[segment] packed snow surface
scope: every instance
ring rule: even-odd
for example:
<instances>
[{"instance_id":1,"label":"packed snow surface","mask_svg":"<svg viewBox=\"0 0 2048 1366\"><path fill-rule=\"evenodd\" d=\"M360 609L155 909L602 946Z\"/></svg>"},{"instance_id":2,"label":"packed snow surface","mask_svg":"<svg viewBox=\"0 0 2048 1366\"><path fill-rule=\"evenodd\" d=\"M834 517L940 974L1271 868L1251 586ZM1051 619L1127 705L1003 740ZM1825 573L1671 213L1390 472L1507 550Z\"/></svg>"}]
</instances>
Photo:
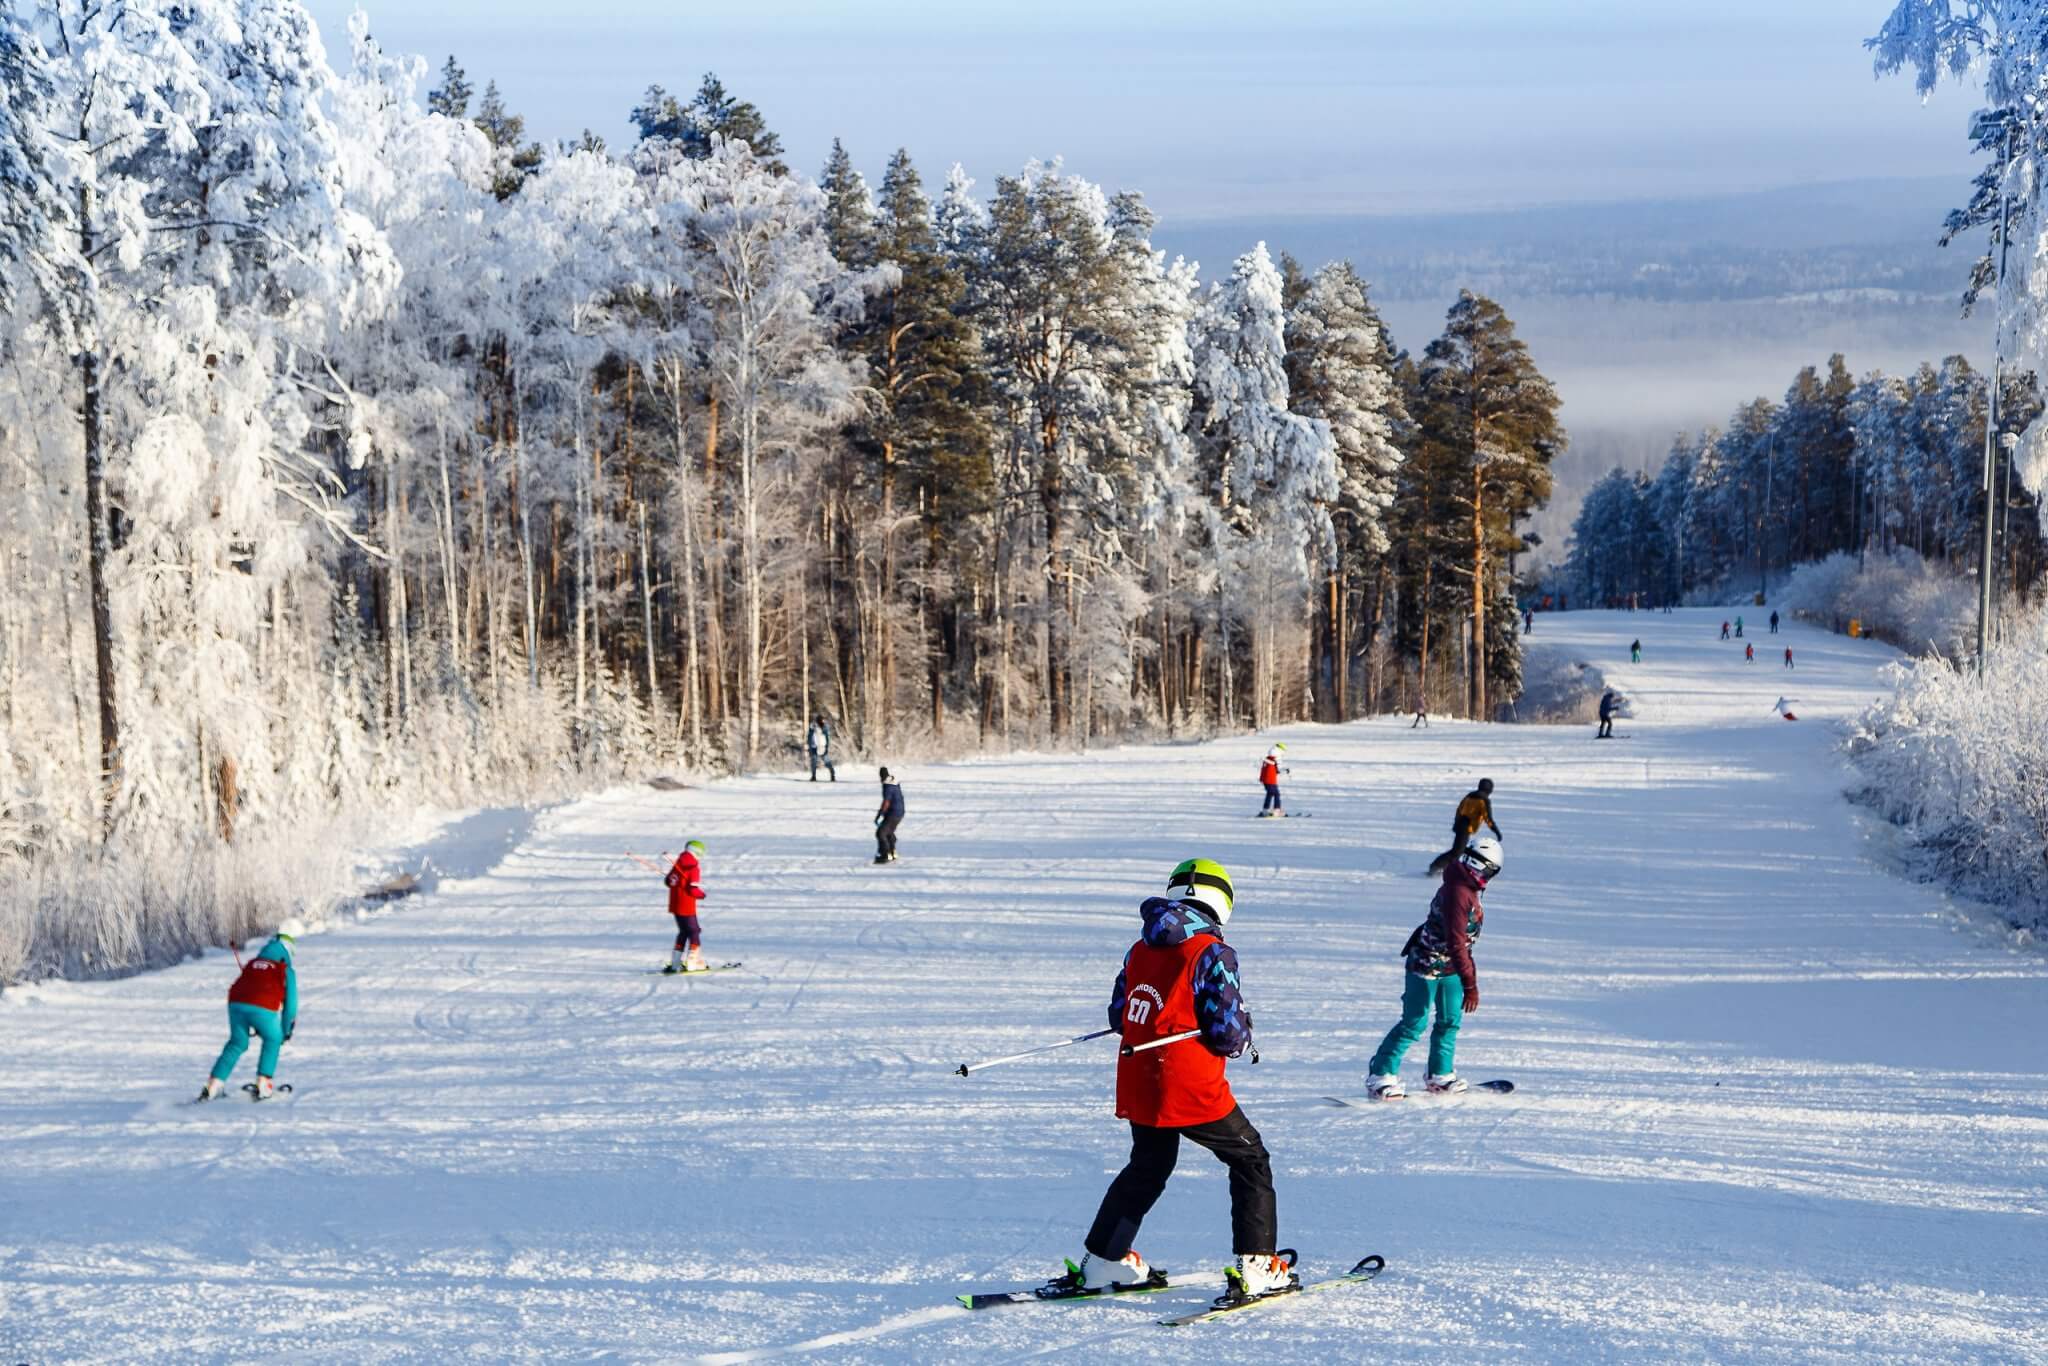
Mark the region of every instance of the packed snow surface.
<instances>
[{"instance_id":1,"label":"packed snow surface","mask_svg":"<svg viewBox=\"0 0 2048 1366\"><path fill-rule=\"evenodd\" d=\"M794 1352L843 1361L982 1359L1446 1360L2048 1360L2048 966L1888 870L1889 832L1847 805L1837 725L1882 690L1883 646L1751 621L1757 663L1717 637L1721 612L1542 615L1535 638L1572 647L1634 703L1611 743L1574 728L1379 721L1218 741L910 768L900 865L871 867L872 771L843 767L836 786L774 774L676 793L625 789L548 812L496 867L301 942L302 1020L281 1072L290 1100L188 1106L224 1033L225 953L127 982L36 987L0 997L0 1360L749 1360ZM965 1312L955 1293L1029 1285L1060 1269L1125 1152L1107 1040L962 1078L956 1066L1097 1028L1140 901L1193 854L1225 862L1239 890L1231 928L1264 1062L1231 1065L1236 1094L1274 1152L1282 1237L1319 1274L1383 1253L1381 1279L1194 1328L1153 1325L1213 1294L1230 1250L1223 1168L1192 1146L1138 1242L1152 1262L1202 1283L1154 1297ZM1493 777L1507 855L1477 952L1483 1000L1459 1047L1465 1076L1514 1078L1517 1092L1344 1108L1397 1007L1401 942L1425 911L1453 803L1480 775ZM744 968L694 979L655 976L671 937L660 882L624 855L674 852L690 836L706 841L706 955ZM1287 806L1313 818L1258 822L1257 761L1271 738L1288 741Z\"/></svg>"}]
</instances>

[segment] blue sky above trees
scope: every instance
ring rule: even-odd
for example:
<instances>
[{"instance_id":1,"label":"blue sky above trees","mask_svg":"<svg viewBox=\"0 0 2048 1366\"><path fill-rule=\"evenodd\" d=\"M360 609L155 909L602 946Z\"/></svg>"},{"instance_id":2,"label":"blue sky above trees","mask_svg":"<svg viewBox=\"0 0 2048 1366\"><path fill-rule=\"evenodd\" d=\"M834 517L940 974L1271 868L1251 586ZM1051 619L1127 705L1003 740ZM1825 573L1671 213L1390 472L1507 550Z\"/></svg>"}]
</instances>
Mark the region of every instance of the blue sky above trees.
<instances>
[{"instance_id":1,"label":"blue sky above trees","mask_svg":"<svg viewBox=\"0 0 2048 1366\"><path fill-rule=\"evenodd\" d=\"M1497 205L1710 194L1814 181L1971 173L1963 129L1971 101L1950 89L1922 107L1903 80L1877 82L1860 44L1884 19L1878 0L1734 0L1708 8L1617 0L1364 0L1344 6L1275 0L1251 11L1215 0L961 5L920 0L858 5L759 0L743 5L604 0L568 7L531 0L438 0L432 5L371 6L372 29L389 49L458 56L478 84L494 78L535 135L553 141L590 127L616 144L630 139L625 114L650 82L688 91L706 69L762 108L798 166L815 173L836 135L872 175L898 144L935 170L957 159L984 180L1031 157L1065 155L1076 170L1110 185L1138 188L1167 216L1459 210ZM314 0L309 6L335 44L353 0Z\"/></svg>"}]
</instances>

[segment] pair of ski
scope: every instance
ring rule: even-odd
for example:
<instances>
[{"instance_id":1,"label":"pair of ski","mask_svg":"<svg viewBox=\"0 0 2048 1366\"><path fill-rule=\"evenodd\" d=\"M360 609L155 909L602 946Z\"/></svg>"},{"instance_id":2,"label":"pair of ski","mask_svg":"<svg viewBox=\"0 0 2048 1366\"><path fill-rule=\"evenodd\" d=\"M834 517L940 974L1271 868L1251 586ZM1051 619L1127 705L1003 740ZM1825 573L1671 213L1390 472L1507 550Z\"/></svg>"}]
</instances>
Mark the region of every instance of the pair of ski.
<instances>
[{"instance_id":1,"label":"pair of ski","mask_svg":"<svg viewBox=\"0 0 2048 1366\"><path fill-rule=\"evenodd\" d=\"M1420 1094L1426 1097L1439 1098L1482 1092L1501 1094L1511 1093L1516 1089L1513 1081L1505 1079L1494 1079L1470 1084L1465 1092L1447 1091L1432 1092L1426 1090ZM1382 1105L1408 1099L1406 1094L1396 1097L1368 1097L1364 1100L1334 1096L1323 1096L1323 1101L1328 1104L1350 1108L1363 1108L1375 1105Z\"/></svg>"},{"instance_id":2,"label":"pair of ski","mask_svg":"<svg viewBox=\"0 0 2048 1366\"><path fill-rule=\"evenodd\" d=\"M975 1310L1020 1303L1052 1302L1157 1293L1179 1287L1166 1274L1155 1269L1147 1281L1138 1285L1088 1289L1080 1285L1080 1268L1069 1259L1067 1274L1028 1290L963 1294L956 1297L968 1309ZM1304 1294L1370 1281L1382 1271L1386 1261L1378 1254L1363 1258L1347 1272L1260 1295L1247 1295L1231 1291L1203 1308L1157 1320L1161 1326L1178 1326L1207 1321L1250 1309L1270 1306ZM1291 1248L1282 1253L1289 1256L1291 1266Z\"/></svg>"},{"instance_id":3,"label":"pair of ski","mask_svg":"<svg viewBox=\"0 0 2048 1366\"><path fill-rule=\"evenodd\" d=\"M694 977L717 972L728 971L740 968L743 964L738 960L694 969L677 969L670 967L657 968L646 970L652 975L660 975Z\"/></svg>"},{"instance_id":4,"label":"pair of ski","mask_svg":"<svg viewBox=\"0 0 2048 1366\"><path fill-rule=\"evenodd\" d=\"M266 1099L262 1094L257 1083L245 1083L240 1088L242 1092L247 1094L251 1102L260 1102ZM280 1083L273 1086L272 1099L289 1095L294 1090L290 1083ZM201 1096L194 1100L194 1104L208 1103L210 1100L227 1098L224 1091L221 1095L213 1097Z\"/></svg>"}]
</instances>

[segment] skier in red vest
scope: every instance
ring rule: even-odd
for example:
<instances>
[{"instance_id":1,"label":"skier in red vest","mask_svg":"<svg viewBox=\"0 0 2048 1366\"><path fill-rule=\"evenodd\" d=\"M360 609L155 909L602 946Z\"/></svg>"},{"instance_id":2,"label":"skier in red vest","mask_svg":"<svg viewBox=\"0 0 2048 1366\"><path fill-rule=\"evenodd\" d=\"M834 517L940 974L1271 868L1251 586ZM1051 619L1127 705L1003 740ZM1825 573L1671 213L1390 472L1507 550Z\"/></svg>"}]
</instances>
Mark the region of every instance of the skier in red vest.
<instances>
[{"instance_id":1,"label":"skier in red vest","mask_svg":"<svg viewBox=\"0 0 2048 1366\"><path fill-rule=\"evenodd\" d=\"M1279 778L1284 770L1280 764L1286 748L1284 743L1276 742L1269 750L1262 763L1259 773L1259 780L1265 791L1260 817L1280 817L1284 814L1279 786Z\"/></svg>"},{"instance_id":2,"label":"skier in red vest","mask_svg":"<svg viewBox=\"0 0 2048 1366\"><path fill-rule=\"evenodd\" d=\"M222 1094L226 1083L248 1046L248 1037L258 1037L262 1043L253 1095L258 1101L271 1098L282 1045L292 1037L299 1003L292 946L305 929L300 919L288 917L261 951L243 966L228 995L229 1036L197 1100L208 1101Z\"/></svg>"},{"instance_id":3,"label":"skier in red vest","mask_svg":"<svg viewBox=\"0 0 2048 1366\"><path fill-rule=\"evenodd\" d=\"M692 839L686 843L682 852L664 878L668 891L668 912L675 920L677 933L672 950L671 962L663 971L664 975L707 970L701 951L701 929L698 918L697 904L707 896L701 884L700 856L706 851L702 841Z\"/></svg>"},{"instance_id":4,"label":"skier in red vest","mask_svg":"<svg viewBox=\"0 0 2048 1366\"><path fill-rule=\"evenodd\" d=\"M1250 1046L1252 1022L1240 997L1236 955L1221 936L1234 902L1228 871L1208 859L1190 859L1174 868L1165 898L1149 898L1141 904L1142 934L1126 955L1109 1004L1109 1025L1120 1032L1125 1049L1196 1030L1200 1035L1136 1052L1120 1052L1116 1082L1116 1114L1131 1124L1131 1158L1106 1193L1087 1236L1077 1275L1082 1287L1099 1290L1148 1284L1155 1273L1131 1245L1143 1219L1163 1192L1184 1136L1212 1152L1229 1168L1234 1264L1226 1272L1228 1296L1253 1298L1298 1286L1289 1261L1276 1255L1277 1217L1268 1151L1234 1099L1225 1074L1227 1060Z\"/></svg>"}]
</instances>

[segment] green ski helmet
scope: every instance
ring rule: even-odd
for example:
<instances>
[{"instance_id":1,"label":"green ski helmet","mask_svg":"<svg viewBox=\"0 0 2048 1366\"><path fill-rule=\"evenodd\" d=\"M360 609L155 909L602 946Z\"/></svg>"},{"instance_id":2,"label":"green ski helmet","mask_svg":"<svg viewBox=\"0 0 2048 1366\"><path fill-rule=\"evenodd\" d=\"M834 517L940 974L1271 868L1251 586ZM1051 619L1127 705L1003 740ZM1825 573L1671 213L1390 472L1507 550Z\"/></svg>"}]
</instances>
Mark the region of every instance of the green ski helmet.
<instances>
[{"instance_id":1,"label":"green ski helmet","mask_svg":"<svg viewBox=\"0 0 2048 1366\"><path fill-rule=\"evenodd\" d=\"M1169 878L1168 889L1182 900L1196 902L1212 913L1218 926L1228 923L1233 907L1234 895L1230 875L1222 865L1211 860L1197 858L1185 860L1175 868Z\"/></svg>"},{"instance_id":2,"label":"green ski helmet","mask_svg":"<svg viewBox=\"0 0 2048 1366\"><path fill-rule=\"evenodd\" d=\"M692 839L685 844L684 849L688 853L700 856L706 854L706 848L702 840Z\"/></svg>"}]
</instances>

